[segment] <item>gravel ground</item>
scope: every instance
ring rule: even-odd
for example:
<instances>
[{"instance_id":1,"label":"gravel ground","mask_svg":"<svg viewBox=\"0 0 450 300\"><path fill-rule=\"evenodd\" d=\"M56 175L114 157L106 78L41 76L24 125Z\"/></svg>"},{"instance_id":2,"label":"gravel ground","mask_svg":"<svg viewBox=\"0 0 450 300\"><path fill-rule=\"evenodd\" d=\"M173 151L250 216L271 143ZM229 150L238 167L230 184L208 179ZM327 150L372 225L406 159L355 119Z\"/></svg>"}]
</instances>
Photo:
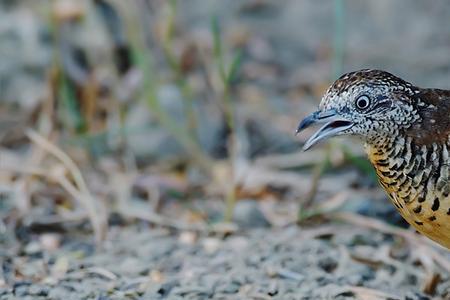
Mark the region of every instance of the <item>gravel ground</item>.
<instances>
[{"instance_id":1,"label":"gravel ground","mask_svg":"<svg viewBox=\"0 0 450 300\"><path fill-rule=\"evenodd\" d=\"M243 213L264 202L258 195L270 192L279 173L262 174L257 168L252 178L262 180L267 187L245 196L253 199L239 201L234 221L246 229L224 236L150 227L142 222L110 226L107 240L98 250L92 243L93 235L87 224L73 226L63 218L64 233L54 228L35 228L33 233L22 232L31 214L20 212L24 203L40 208L39 219L46 221L58 215L56 205L66 208L65 196L51 184L33 184L16 174L0 174L0 299L345 299L450 299L450 256L447 251L429 246L427 242L413 244L399 237L366 228L338 223L322 223L309 227L270 227L290 222L269 222L258 214ZM290 114L296 120L313 110L332 73L332 53L335 33L335 4L331 1L210 1L178 1L176 50L181 52L194 42L207 45L212 15L217 15L223 29L224 44L231 48L244 46L246 61L242 71L243 82L236 97L248 103L254 119L249 136L249 152L252 158L275 150L299 152L300 146L292 136L295 125L285 123ZM448 21L450 8L446 0L426 1L365 1L347 0L345 6L344 65L341 72L369 67L386 69L422 86L449 88L450 78ZM51 2L37 1L0 1L0 98L15 110L0 109L0 128L30 125L24 121L35 114L36 106L48 96L48 75L55 46L46 14L36 13L37 7ZM164 160L168 154L180 156L180 150L162 129L146 130L152 123L147 111L134 103L125 122L127 127L146 129L128 136L127 145L142 162ZM356 189L370 187L360 173L341 171L323 180L319 192L326 186L329 197L348 189L357 201L352 210L397 224L399 215L372 195L357 196ZM77 34L69 36L91 55L101 72L110 46L102 24L91 18L98 18L97 12L89 11L86 25L77 27ZM199 112L205 149L215 149L221 119L208 111L204 102L199 102L204 109ZM162 81L158 91L163 106L177 119L183 106L174 100L181 93L174 83ZM149 191L156 188L177 185L152 173L143 185ZM309 173L303 177L289 177L290 186L305 193L310 186ZM111 180L101 184L91 176L88 180L102 196L117 181ZM24 136L11 139L9 151L21 152ZM1 193L2 189L12 191L18 200L10 208ZM294 200L295 217L299 197L294 192L289 200L279 195L275 197L278 205ZM192 74L193 82L203 82L203 72ZM265 110L267 105L270 109L256 118L252 113ZM199 94L209 94L204 86L199 84ZM214 201L206 197L202 204L202 208ZM189 206L181 196L179 206ZM117 180L125 185L124 178L118 175ZM139 172L145 173L146 166L140 166ZM154 15L164 21L167 15ZM123 163L104 161L113 166ZM182 218L172 210L170 216ZM206 214L213 223L218 219ZM34 195L26 189L30 185Z\"/></svg>"},{"instance_id":2,"label":"gravel ground","mask_svg":"<svg viewBox=\"0 0 450 300\"><path fill-rule=\"evenodd\" d=\"M51 235L29 243L22 249L12 246L2 258L3 274L5 278L21 278L0 289L0 299L232 299L435 299L424 294L421 288L429 275L419 262L417 255L398 238L367 229L343 224L325 224L309 228L293 227L274 229L255 229L230 235L226 237L206 236L192 232L173 232L163 229L143 229L136 225L112 229L108 240L98 251L80 237L73 237L57 249L51 250ZM436 299L449 299L450 291L450 274L435 266L441 277L435 292Z\"/></svg>"}]
</instances>

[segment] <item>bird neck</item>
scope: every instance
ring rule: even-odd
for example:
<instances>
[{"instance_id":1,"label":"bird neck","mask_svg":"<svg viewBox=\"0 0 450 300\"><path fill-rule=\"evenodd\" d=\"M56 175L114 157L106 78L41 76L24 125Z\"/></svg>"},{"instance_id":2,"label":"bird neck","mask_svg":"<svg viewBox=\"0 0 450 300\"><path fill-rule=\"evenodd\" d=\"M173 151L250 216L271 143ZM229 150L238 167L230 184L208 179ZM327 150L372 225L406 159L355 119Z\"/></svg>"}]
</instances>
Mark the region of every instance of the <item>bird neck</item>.
<instances>
[{"instance_id":1,"label":"bird neck","mask_svg":"<svg viewBox=\"0 0 450 300\"><path fill-rule=\"evenodd\" d=\"M369 159L376 168L380 161L383 165L388 160L395 157L405 149L406 145L406 138L399 134L398 130L394 129L388 134L382 134L375 136L370 139L366 140L365 147L366 152L368 155Z\"/></svg>"},{"instance_id":2,"label":"bird neck","mask_svg":"<svg viewBox=\"0 0 450 300\"><path fill-rule=\"evenodd\" d=\"M366 150L369 158L375 169L380 182L389 195L395 195L397 201L394 201L394 205L401 208L403 204L417 201L420 203L426 199L435 197L427 190L430 182L441 182L440 187L442 193L446 198L450 193L450 184L449 147L447 143L442 143L420 144L412 137L401 133L393 135L377 142L366 142Z\"/></svg>"},{"instance_id":3,"label":"bird neck","mask_svg":"<svg viewBox=\"0 0 450 300\"><path fill-rule=\"evenodd\" d=\"M415 163L417 154L415 150L416 148L411 138L397 133L374 140L367 141L365 147L368 157L375 169L379 181L390 197L394 205L401 210L405 202L410 202L412 198L416 198L419 193L411 191L411 183L409 178L414 178L420 164ZM426 177L430 174L427 169ZM402 194L400 198L399 193Z\"/></svg>"}]
</instances>

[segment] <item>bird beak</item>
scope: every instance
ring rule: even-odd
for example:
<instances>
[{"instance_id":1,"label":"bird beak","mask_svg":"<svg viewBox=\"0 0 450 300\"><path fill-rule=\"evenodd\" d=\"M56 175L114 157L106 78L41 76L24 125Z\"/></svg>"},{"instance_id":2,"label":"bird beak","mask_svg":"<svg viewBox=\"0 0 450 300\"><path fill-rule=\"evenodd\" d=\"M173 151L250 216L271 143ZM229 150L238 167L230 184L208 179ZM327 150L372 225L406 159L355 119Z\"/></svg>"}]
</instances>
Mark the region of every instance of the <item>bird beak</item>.
<instances>
[{"instance_id":1,"label":"bird beak","mask_svg":"<svg viewBox=\"0 0 450 300\"><path fill-rule=\"evenodd\" d=\"M320 141L330 137L339 135L342 132L352 127L354 123L342 117L334 110L328 110L326 111L317 111L311 114L302 120L299 125L297 129L296 134L300 133L302 130L315 124L326 123L317 132L307 140L302 149L305 151L307 150Z\"/></svg>"}]
</instances>

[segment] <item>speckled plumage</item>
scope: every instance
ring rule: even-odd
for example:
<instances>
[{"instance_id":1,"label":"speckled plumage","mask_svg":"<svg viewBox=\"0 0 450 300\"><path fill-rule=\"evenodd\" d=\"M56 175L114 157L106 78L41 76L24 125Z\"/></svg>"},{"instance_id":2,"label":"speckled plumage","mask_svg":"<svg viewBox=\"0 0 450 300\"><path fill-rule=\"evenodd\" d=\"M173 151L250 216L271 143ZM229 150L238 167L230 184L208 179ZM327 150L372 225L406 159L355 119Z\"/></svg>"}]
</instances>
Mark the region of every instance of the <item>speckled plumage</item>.
<instances>
[{"instance_id":1,"label":"speckled plumage","mask_svg":"<svg viewBox=\"0 0 450 300\"><path fill-rule=\"evenodd\" d=\"M450 91L444 90L419 88L389 73L378 70L363 70L342 75L326 92L316 113L314 121L329 119L331 113L334 119L322 128L311 145L321 139L329 136L351 134L360 136L364 139L366 152L376 171L379 181L402 216L421 233L450 249ZM309 120L299 125L299 131L310 125L313 121ZM358 109L357 101L364 97Z\"/></svg>"}]
</instances>

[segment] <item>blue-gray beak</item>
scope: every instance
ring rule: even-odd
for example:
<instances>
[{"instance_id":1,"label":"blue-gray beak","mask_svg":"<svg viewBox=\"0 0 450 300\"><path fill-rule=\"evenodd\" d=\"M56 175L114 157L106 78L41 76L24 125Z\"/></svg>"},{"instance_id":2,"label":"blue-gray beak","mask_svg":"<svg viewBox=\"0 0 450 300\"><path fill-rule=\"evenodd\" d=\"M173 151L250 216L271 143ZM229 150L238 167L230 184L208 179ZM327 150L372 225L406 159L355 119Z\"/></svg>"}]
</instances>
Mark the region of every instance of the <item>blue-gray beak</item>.
<instances>
[{"instance_id":1,"label":"blue-gray beak","mask_svg":"<svg viewBox=\"0 0 450 300\"><path fill-rule=\"evenodd\" d=\"M328 110L326 111L317 111L311 114L302 120L299 125L296 132L297 134L306 128L311 126L317 124L325 123L325 125L319 129L316 133L307 140L303 147L304 152L309 149L320 141L330 137L338 135L344 131L352 127L354 123L342 117L334 110Z\"/></svg>"}]
</instances>

